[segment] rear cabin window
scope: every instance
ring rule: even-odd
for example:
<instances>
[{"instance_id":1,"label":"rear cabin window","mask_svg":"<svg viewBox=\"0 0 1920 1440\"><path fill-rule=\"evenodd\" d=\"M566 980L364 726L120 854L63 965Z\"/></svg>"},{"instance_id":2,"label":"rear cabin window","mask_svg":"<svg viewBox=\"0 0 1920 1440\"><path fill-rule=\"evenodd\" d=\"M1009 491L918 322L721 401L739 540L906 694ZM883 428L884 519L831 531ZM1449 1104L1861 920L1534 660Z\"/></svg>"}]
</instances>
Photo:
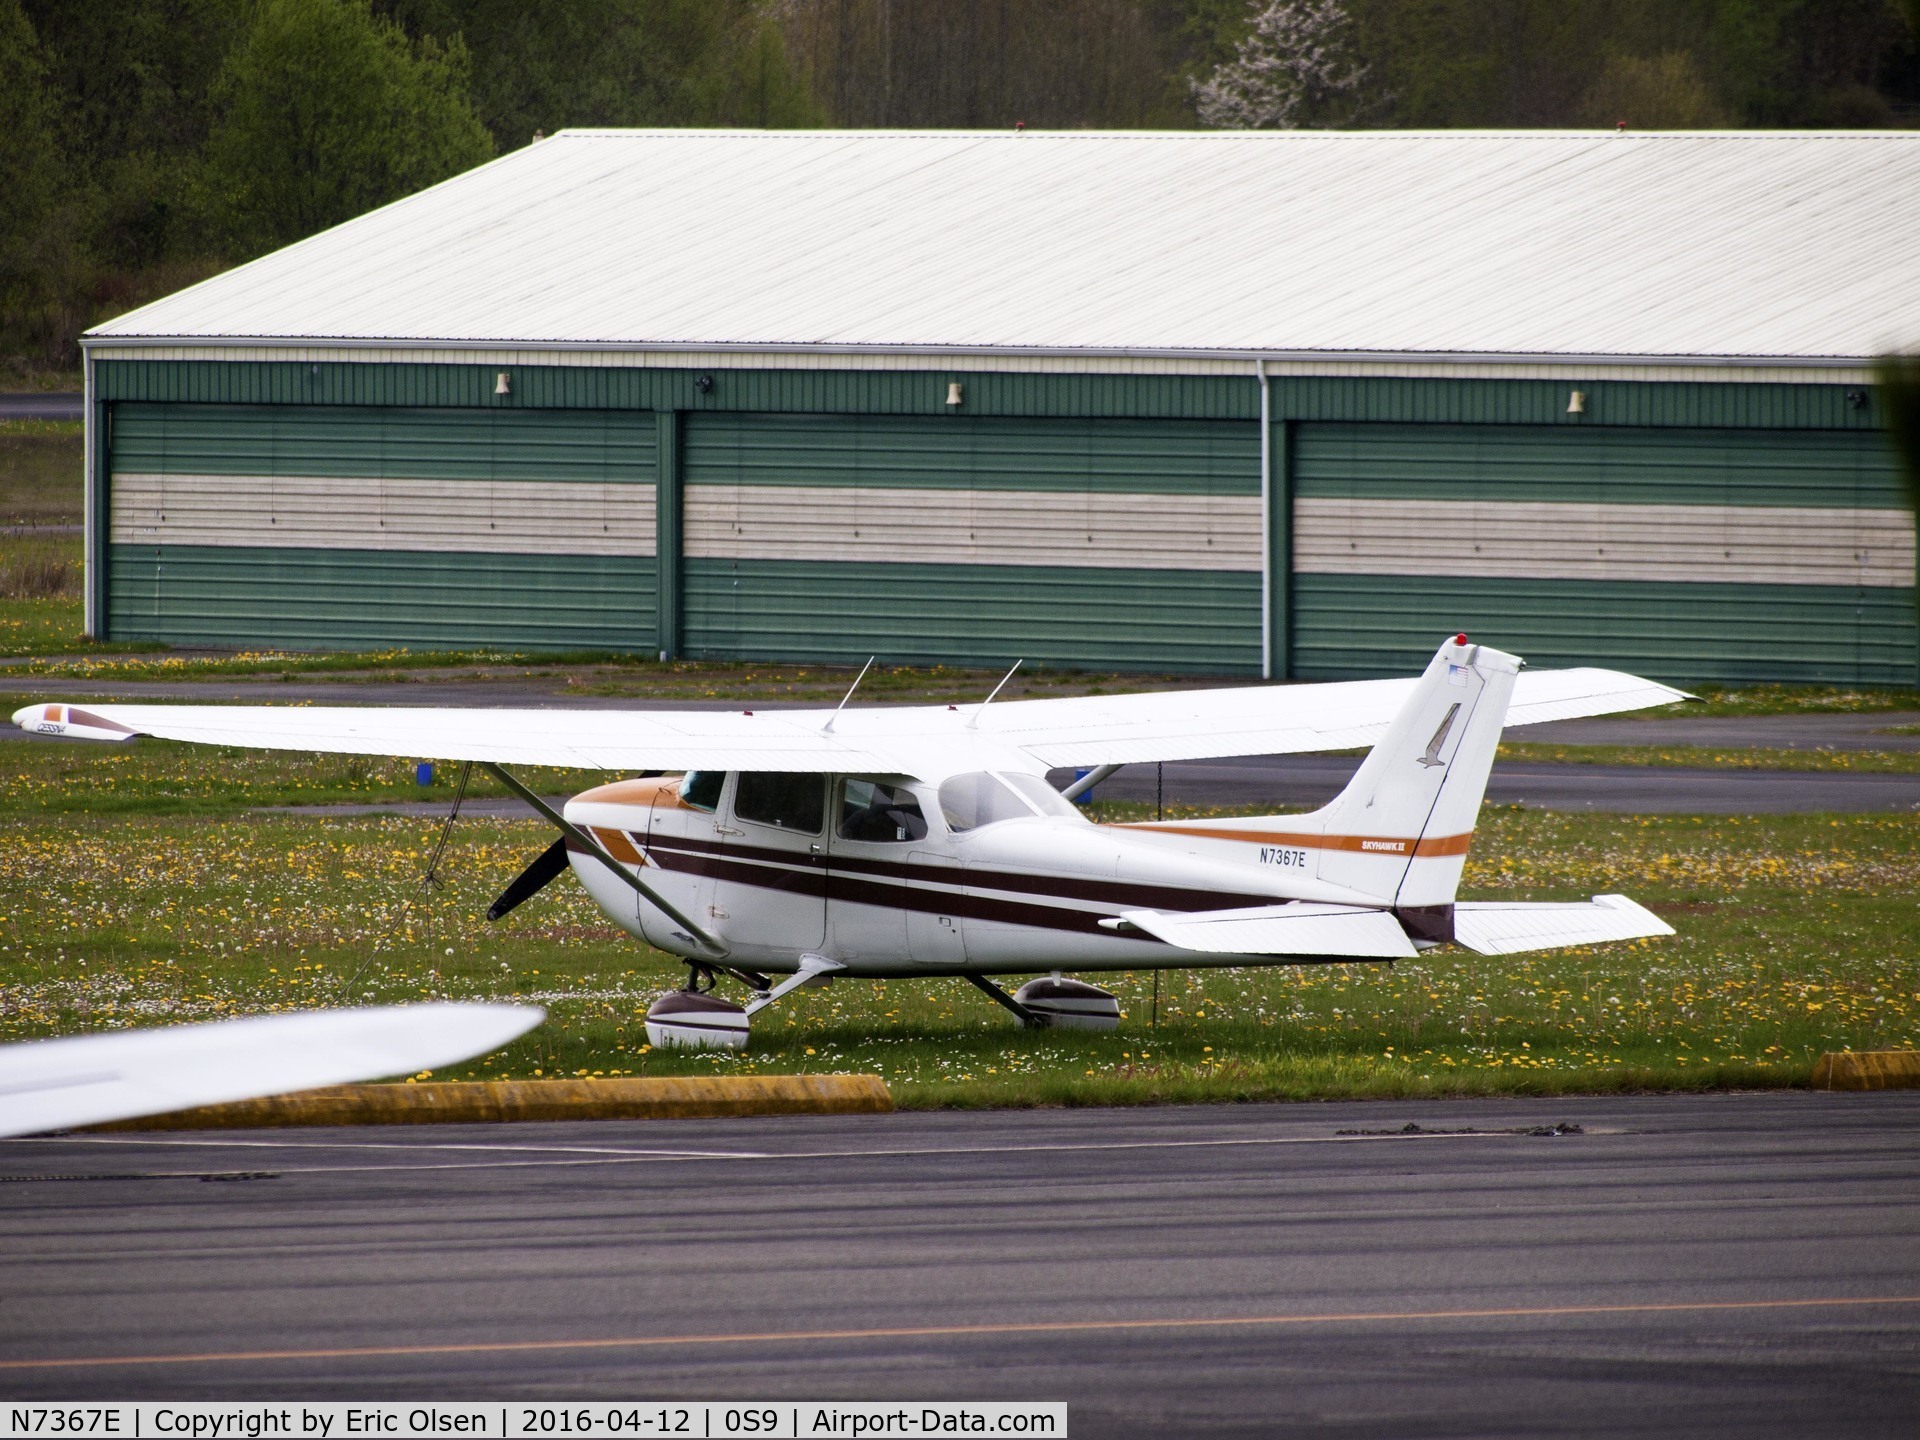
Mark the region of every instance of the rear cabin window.
<instances>
[{"instance_id":1,"label":"rear cabin window","mask_svg":"<svg viewBox=\"0 0 1920 1440\"><path fill-rule=\"evenodd\" d=\"M919 840L926 836L928 827L917 798L904 786L869 780L850 779L844 782L838 835L843 839L876 842L897 842Z\"/></svg>"},{"instance_id":2,"label":"rear cabin window","mask_svg":"<svg viewBox=\"0 0 1920 1440\"><path fill-rule=\"evenodd\" d=\"M707 772L693 771L686 774L679 788L678 794L682 802L692 808L709 812L715 811L719 804L727 772Z\"/></svg>"},{"instance_id":3,"label":"rear cabin window","mask_svg":"<svg viewBox=\"0 0 1920 1440\"><path fill-rule=\"evenodd\" d=\"M826 778L818 774L771 772L741 772L738 778L734 803L734 814L737 819L810 835L818 834L824 822Z\"/></svg>"}]
</instances>

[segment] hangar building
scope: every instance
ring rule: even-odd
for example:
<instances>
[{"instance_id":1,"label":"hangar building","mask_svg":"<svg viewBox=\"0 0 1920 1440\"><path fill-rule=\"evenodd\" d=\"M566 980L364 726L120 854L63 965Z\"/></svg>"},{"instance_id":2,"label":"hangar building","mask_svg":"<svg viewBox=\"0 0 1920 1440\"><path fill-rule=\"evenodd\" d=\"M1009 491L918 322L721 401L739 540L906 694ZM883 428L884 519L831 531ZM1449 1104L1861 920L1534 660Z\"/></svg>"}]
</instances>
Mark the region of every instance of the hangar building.
<instances>
[{"instance_id":1,"label":"hangar building","mask_svg":"<svg viewBox=\"0 0 1920 1440\"><path fill-rule=\"evenodd\" d=\"M1050 134L569 131L117 319L87 336L89 628L97 637L238 646L604 649L698 657L1044 664L1321 678L1407 671L1458 628L1545 663L1605 663L1667 678L1915 682L1915 537L1870 384L1870 356L1920 340L1920 134Z\"/></svg>"}]
</instances>

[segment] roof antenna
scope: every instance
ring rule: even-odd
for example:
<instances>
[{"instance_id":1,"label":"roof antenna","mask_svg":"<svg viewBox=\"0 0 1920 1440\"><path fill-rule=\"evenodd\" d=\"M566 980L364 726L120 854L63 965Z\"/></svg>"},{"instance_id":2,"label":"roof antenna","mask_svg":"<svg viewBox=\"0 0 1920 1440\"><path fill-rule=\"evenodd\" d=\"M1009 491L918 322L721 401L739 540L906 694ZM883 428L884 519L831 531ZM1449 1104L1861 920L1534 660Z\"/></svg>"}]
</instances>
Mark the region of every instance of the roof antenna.
<instances>
[{"instance_id":1,"label":"roof antenna","mask_svg":"<svg viewBox=\"0 0 1920 1440\"><path fill-rule=\"evenodd\" d=\"M1025 661L1021 659L1015 662L1013 666L994 689L968 722L967 729L976 729L978 721L985 709L1000 692Z\"/></svg>"},{"instance_id":2,"label":"roof antenna","mask_svg":"<svg viewBox=\"0 0 1920 1440\"><path fill-rule=\"evenodd\" d=\"M823 727L823 733L831 733L836 720L878 657L871 656L842 700Z\"/></svg>"}]
</instances>

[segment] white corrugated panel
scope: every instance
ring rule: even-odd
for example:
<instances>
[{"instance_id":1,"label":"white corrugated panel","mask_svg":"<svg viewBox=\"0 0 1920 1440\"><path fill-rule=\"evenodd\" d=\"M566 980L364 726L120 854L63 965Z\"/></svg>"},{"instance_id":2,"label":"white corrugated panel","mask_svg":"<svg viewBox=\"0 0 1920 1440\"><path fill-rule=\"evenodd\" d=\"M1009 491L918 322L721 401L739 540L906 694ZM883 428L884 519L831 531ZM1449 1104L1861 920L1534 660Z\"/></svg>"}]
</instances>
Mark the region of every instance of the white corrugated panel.
<instances>
[{"instance_id":1,"label":"white corrugated panel","mask_svg":"<svg viewBox=\"0 0 1920 1440\"><path fill-rule=\"evenodd\" d=\"M824 562L897 561L908 543L915 554L948 563L1070 567L1112 567L1257 572L1261 564L1258 496L941 489L932 487L701 485L690 487L685 503L685 554L693 558L819 560Z\"/></svg>"},{"instance_id":2,"label":"white corrugated panel","mask_svg":"<svg viewBox=\"0 0 1920 1440\"><path fill-rule=\"evenodd\" d=\"M1904 510L1831 507L1504 501L1447 498L1431 500L1309 497L1295 501L1294 563L1295 573L1706 582L1900 588L1915 583L1914 518Z\"/></svg>"},{"instance_id":3,"label":"white corrugated panel","mask_svg":"<svg viewBox=\"0 0 1920 1440\"><path fill-rule=\"evenodd\" d=\"M655 501L653 485L591 482L454 480L326 476L153 474L115 471L110 489L111 539L116 544L338 549L462 553L651 556L655 549Z\"/></svg>"},{"instance_id":4,"label":"white corrugated panel","mask_svg":"<svg viewBox=\"0 0 1920 1440\"><path fill-rule=\"evenodd\" d=\"M101 326L93 337L770 347L1650 357L1864 358L1920 337L1920 133L1112 134L569 131Z\"/></svg>"}]
</instances>

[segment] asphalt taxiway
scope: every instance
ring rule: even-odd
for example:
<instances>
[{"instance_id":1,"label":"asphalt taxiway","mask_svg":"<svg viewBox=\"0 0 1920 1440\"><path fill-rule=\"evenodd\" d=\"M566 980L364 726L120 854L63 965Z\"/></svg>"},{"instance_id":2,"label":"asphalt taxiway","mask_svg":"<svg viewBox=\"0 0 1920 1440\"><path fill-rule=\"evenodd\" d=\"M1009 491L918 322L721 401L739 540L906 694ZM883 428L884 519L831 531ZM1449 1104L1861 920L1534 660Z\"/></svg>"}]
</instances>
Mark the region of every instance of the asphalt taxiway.
<instances>
[{"instance_id":1,"label":"asphalt taxiway","mask_svg":"<svg viewBox=\"0 0 1920 1440\"><path fill-rule=\"evenodd\" d=\"M83 394L76 392L15 392L0 394L0 420L45 420L78 422L84 418L85 402Z\"/></svg>"},{"instance_id":2,"label":"asphalt taxiway","mask_svg":"<svg viewBox=\"0 0 1920 1440\"><path fill-rule=\"evenodd\" d=\"M0 1143L0 1394L12 1398L782 1398L1067 1400L1073 1435L1911 1435L1920 1406L1920 1093L1734 1095L892 1115L723 1121L53 1137Z\"/></svg>"}]
</instances>

